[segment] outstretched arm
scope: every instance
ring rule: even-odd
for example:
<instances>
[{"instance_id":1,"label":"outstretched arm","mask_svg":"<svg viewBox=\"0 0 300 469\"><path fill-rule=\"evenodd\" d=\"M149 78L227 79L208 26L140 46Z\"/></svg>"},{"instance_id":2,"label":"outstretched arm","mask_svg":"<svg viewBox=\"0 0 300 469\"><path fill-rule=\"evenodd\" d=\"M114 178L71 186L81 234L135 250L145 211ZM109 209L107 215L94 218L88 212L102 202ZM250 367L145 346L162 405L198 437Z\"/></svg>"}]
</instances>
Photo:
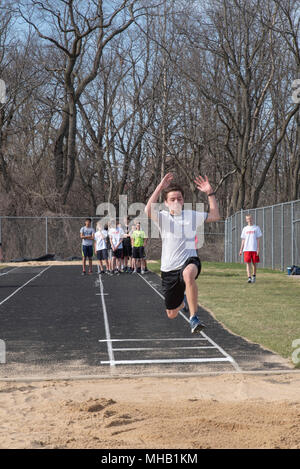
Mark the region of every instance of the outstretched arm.
<instances>
[{"instance_id":1,"label":"outstretched arm","mask_svg":"<svg viewBox=\"0 0 300 469\"><path fill-rule=\"evenodd\" d=\"M204 177L198 176L195 180L196 185L199 191L204 192L208 196L209 206L209 213L206 222L214 222L220 220L220 217L218 205L217 201L213 192L213 190L208 180L207 176Z\"/></svg>"},{"instance_id":2,"label":"outstretched arm","mask_svg":"<svg viewBox=\"0 0 300 469\"><path fill-rule=\"evenodd\" d=\"M153 209L153 204L157 203L160 194L164 189L168 187L173 179L173 177L172 173L167 173L162 180L158 185L153 193L149 199L145 208L145 212L148 217L157 222L157 214Z\"/></svg>"}]
</instances>

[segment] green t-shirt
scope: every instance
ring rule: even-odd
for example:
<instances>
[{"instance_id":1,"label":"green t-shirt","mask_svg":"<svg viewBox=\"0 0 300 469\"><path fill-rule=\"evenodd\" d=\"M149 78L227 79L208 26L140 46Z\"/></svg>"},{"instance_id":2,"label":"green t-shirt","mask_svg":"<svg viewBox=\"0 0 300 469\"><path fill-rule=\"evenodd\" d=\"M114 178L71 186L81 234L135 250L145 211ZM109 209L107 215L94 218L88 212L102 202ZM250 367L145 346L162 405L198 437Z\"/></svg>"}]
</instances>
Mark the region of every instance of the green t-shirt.
<instances>
[{"instance_id":1,"label":"green t-shirt","mask_svg":"<svg viewBox=\"0 0 300 469\"><path fill-rule=\"evenodd\" d=\"M144 246L144 244L145 232L141 230L135 230L132 234L133 242L133 246L135 247L139 247Z\"/></svg>"}]
</instances>

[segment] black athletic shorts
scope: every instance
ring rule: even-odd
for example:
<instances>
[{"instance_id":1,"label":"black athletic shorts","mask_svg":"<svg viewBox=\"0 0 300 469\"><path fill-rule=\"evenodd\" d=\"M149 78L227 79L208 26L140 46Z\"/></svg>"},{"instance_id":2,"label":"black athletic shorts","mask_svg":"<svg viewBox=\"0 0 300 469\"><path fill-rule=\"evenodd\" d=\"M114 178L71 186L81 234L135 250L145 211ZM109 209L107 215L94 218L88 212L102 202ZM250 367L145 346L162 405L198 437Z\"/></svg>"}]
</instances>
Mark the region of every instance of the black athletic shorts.
<instances>
[{"instance_id":1,"label":"black athletic shorts","mask_svg":"<svg viewBox=\"0 0 300 469\"><path fill-rule=\"evenodd\" d=\"M185 283L183 277L183 270L190 264L194 264L198 267L198 272L195 278L199 278L198 277L201 271L201 260L197 257L189 257L180 270L175 270L167 272L161 272L163 293L164 293L166 309L175 309L179 307L182 303L184 298L185 287Z\"/></svg>"},{"instance_id":2,"label":"black athletic shorts","mask_svg":"<svg viewBox=\"0 0 300 469\"><path fill-rule=\"evenodd\" d=\"M102 261L103 260L107 260L108 258L108 253L107 249L103 249L96 251L97 257L97 259Z\"/></svg>"},{"instance_id":3,"label":"black athletic shorts","mask_svg":"<svg viewBox=\"0 0 300 469\"><path fill-rule=\"evenodd\" d=\"M128 245L124 244L124 240L123 243L123 257L131 257L132 255L132 249L131 244Z\"/></svg>"},{"instance_id":4,"label":"black athletic shorts","mask_svg":"<svg viewBox=\"0 0 300 469\"><path fill-rule=\"evenodd\" d=\"M112 256L118 258L116 259L121 259L123 255L123 250L122 248L118 248L118 249L114 251L112 249Z\"/></svg>"},{"instance_id":5,"label":"black athletic shorts","mask_svg":"<svg viewBox=\"0 0 300 469\"><path fill-rule=\"evenodd\" d=\"M138 247L133 247L132 253L132 257L136 259L142 259L146 256L145 255L144 247L142 246Z\"/></svg>"}]
</instances>

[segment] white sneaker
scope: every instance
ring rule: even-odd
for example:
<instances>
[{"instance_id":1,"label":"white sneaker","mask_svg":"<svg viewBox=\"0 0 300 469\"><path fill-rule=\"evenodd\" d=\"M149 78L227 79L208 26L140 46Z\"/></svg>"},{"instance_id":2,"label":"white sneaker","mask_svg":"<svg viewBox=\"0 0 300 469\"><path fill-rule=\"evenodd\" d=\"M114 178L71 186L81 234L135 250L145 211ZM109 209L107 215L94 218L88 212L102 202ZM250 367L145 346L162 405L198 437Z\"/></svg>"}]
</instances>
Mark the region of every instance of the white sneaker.
<instances>
[{"instance_id":1,"label":"white sneaker","mask_svg":"<svg viewBox=\"0 0 300 469\"><path fill-rule=\"evenodd\" d=\"M141 270L141 274L144 275L145 273L145 271L143 270Z\"/></svg>"},{"instance_id":2,"label":"white sneaker","mask_svg":"<svg viewBox=\"0 0 300 469\"><path fill-rule=\"evenodd\" d=\"M255 283L256 281L256 276L252 276L252 283Z\"/></svg>"}]
</instances>

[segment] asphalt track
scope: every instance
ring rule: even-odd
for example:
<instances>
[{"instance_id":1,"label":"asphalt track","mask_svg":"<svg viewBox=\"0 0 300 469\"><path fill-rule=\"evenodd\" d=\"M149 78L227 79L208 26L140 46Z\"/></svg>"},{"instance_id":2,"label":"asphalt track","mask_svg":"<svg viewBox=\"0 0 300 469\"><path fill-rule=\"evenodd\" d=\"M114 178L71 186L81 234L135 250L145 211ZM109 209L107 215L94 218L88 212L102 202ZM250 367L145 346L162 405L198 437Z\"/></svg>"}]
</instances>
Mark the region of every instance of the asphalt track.
<instances>
[{"instance_id":1,"label":"asphalt track","mask_svg":"<svg viewBox=\"0 0 300 469\"><path fill-rule=\"evenodd\" d=\"M191 334L187 317L181 314L174 320L167 319L159 277L153 273L141 274L100 275L94 263L94 274L81 277L81 266L49 266L5 268L0 271L0 338L5 345L5 363L0 363L0 379L51 378L126 376L209 373L220 372L262 372L291 370L287 361L263 348L229 332L207 311L201 308L199 316L207 326L203 333L195 335Z\"/></svg>"}]
</instances>

